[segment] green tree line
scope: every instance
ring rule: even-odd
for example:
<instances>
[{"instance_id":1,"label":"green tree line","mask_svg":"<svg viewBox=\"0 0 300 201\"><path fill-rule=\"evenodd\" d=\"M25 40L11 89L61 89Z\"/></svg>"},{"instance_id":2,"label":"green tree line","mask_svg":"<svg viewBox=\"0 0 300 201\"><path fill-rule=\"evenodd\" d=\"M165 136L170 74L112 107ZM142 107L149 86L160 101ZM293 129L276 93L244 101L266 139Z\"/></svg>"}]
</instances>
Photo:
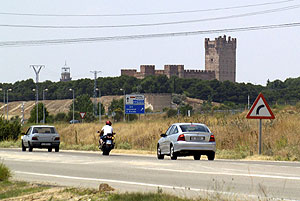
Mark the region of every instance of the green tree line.
<instances>
[{"instance_id":1,"label":"green tree line","mask_svg":"<svg viewBox=\"0 0 300 201\"><path fill-rule=\"evenodd\" d=\"M184 94L188 97L197 98L221 103L228 102L232 102L236 104L246 104L249 96L252 103L259 93L259 92L263 92L264 96L268 99L268 102L273 103L277 102L281 103L288 102L297 102L300 98L300 78L289 78L284 81L279 80L271 81L267 81L266 86L256 85L249 83L235 83L228 81L221 82L217 80L211 80L211 81L195 79L186 79L175 77L171 77L170 79L163 75L159 76L150 76L143 79L139 79L127 76L111 77L102 77L97 79L98 87L101 93L101 96L110 95L121 95L125 92L119 89L125 90L126 94L133 93L169 93ZM47 81L39 83L39 99L42 99L42 93L43 89L49 89L45 94L46 99L50 100L61 99L72 99L72 93L69 89L73 88L75 92L75 96L86 94L91 97L93 96L94 80L90 79L81 79L67 82L57 82ZM31 79L23 81L19 81L12 84L6 83L0 83L0 88L4 89L0 92L3 98L3 92L8 89L12 89L9 93L9 101L22 101L35 100L35 93L31 89L35 89L35 82Z\"/></svg>"}]
</instances>

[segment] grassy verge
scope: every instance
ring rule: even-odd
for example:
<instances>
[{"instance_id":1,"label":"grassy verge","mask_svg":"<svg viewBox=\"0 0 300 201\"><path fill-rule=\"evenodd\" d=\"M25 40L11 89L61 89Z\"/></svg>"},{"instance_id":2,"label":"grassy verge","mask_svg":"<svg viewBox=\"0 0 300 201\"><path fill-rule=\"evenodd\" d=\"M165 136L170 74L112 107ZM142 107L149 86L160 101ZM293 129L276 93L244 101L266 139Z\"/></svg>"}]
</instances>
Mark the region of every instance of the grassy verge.
<instances>
[{"instance_id":1,"label":"grassy verge","mask_svg":"<svg viewBox=\"0 0 300 201\"><path fill-rule=\"evenodd\" d=\"M13 140L0 141L0 147L3 148L16 148L21 147L21 139L15 141Z\"/></svg>"},{"instance_id":2,"label":"grassy verge","mask_svg":"<svg viewBox=\"0 0 300 201\"><path fill-rule=\"evenodd\" d=\"M51 187L47 186L34 184L30 184L26 182L14 181L15 182L7 181L4 181L0 182L0 199L12 198L26 195L44 191L45 189L49 189Z\"/></svg>"},{"instance_id":3,"label":"grassy verge","mask_svg":"<svg viewBox=\"0 0 300 201\"><path fill-rule=\"evenodd\" d=\"M6 181L11 177L11 173L8 167L6 167L1 161L0 166L0 181Z\"/></svg>"},{"instance_id":4,"label":"grassy verge","mask_svg":"<svg viewBox=\"0 0 300 201\"><path fill-rule=\"evenodd\" d=\"M27 182L15 181L2 181L0 184L0 199L19 200L53 200L57 201L70 200L85 200L96 201L100 200L111 201L172 201L214 201L220 199L220 196L218 199L210 198L197 198L193 199L183 198L164 193L159 188L157 192L139 193L117 193L112 191L114 190L110 186L106 184L109 189L105 189L99 190L87 188L71 188L52 186L47 185L43 184L32 184Z\"/></svg>"}]
</instances>

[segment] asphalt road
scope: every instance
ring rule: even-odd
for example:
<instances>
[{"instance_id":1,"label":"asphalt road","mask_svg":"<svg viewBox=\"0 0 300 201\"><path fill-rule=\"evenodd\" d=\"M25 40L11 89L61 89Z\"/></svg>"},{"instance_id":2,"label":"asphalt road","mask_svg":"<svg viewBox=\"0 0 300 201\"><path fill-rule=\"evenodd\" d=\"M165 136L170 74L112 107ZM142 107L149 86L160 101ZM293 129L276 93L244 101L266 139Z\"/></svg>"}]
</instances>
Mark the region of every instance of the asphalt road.
<instances>
[{"instance_id":1,"label":"asphalt road","mask_svg":"<svg viewBox=\"0 0 300 201\"><path fill-rule=\"evenodd\" d=\"M98 152L61 151L58 153L53 152L49 153L45 150L34 149L33 152L22 152L21 149L0 149L0 157L3 163L7 165L13 172L13 178L28 181L48 182L60 185L98 188L100 183L106 183L121 192L128 191L157 191L159 187L165 192L171 193L182 196L195 197L200 195L209 197L214 196L221 196L228 197L233 199L237 197L248 200L255 199L273 198L278 199L300 200L300 163L296 162L241 161L235 160L216 160L212 161L204 160L196 161L191 157L183 158L179 158L175 161L170 160L168 156L163 160L158 160L155 156L128 155L112 153L110 156L103 156Z\"/></svg>"}]
</instances>

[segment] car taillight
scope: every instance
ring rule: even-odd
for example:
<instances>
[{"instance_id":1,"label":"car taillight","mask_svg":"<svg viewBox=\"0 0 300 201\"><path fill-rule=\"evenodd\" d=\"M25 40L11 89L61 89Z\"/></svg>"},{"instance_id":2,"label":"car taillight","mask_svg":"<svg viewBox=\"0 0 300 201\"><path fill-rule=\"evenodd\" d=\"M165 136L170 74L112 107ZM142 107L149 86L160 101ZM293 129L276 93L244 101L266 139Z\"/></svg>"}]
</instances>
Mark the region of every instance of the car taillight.
<instances>
[{"instance_id":1,"label":"car taillight","mask_svg":"<svg viewBox=\"0 0 300 201\"><path fill-rule=\"evenodd\" d=\"M54 141L55 140L60 140L60 137L55 137Z\"/></svg>"},{"instance_id":2,"label":"car taillight","mask_svg":"<svg viewBox=\"0 0 300 201\"><path fill-rule=\"evenodd\" d=\"M38 140L38 138L36 137L32 137L32 140Z\"/></svg>"},{"instance_id":3,"label":"car taillight","mask_svg":"<svg viewBox=\"0 0 300 201\"><path fill-rule=\"evenodd\" d=\"M182 135L179 135L177 141L185 141L185 139L184 134L180 134Z\"/></svg>"},{"instance_id":4,"label":"car taillight","mask_svg":"<svg viewBox=\"0 0 300 201\"><path fill-rule=\"evenodd\" d=\"M213 134L212 136L211 134L209 142L215 142L215 138Z\"/></svg>"}]
</instances>

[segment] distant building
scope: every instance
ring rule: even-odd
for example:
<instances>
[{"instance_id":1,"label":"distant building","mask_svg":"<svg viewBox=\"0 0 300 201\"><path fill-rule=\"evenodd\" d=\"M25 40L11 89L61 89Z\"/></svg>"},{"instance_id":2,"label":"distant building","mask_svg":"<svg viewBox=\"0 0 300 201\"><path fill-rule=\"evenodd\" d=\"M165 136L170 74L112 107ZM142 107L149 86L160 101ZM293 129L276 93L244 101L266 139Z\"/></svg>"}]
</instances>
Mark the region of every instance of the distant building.
<instances>
[{"instance_id":1,"label":"distant building","mask_svg":"<svg viewBox=\"0 0 300 201\"><path fill-rule=\"evenodd\" d=\"M66 62L64 67L62 67L61 77L60 81L64 82L69 81L73 80L72 79L70 76L70 67L67 67Z\"/></svg>"},{"instance_id":2,"label":"distant building","mask_svg":"<svg viewBox=\"0 0 300 201\"><path fill-rule=\"evenodd\" d=\"M164 65L164 70L156 70L154 65L140 65L140 73L135 69L121 69L121 75L133 76L139 79L142 79L150 75L165 75L169 78L172 76L177 76L180 78L194 78L206 80L211 80L216 79L220 81L228 80L234 82L236 81L236 39L229 37L227 41L225 34L224 37L219 37L212 41L208 38L205 39L205 70L185 70L183 65Z\"/></svg>"}]
</instances>

